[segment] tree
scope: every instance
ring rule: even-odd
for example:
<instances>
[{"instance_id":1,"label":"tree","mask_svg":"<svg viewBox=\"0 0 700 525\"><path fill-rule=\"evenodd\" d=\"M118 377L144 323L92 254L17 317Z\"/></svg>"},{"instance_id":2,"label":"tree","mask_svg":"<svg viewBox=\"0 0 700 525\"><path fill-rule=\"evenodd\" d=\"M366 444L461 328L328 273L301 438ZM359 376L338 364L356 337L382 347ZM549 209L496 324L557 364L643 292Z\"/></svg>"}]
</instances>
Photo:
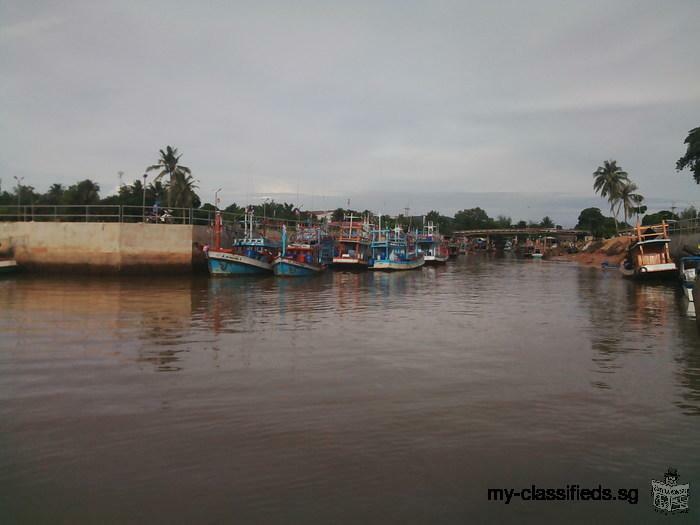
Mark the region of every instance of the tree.
<instances>
[{"instance_id":1,"label":"tree","mask_svg":"<svg viewBox=\"0 0 700 525\"><path fill-rule=\"evenodd\" d=\"M625 222L635 213L635 210L639 208L644 199L642 195L635 193L638 189L637 185L633 182L629 182L620 189L619 198L623 211Z\"/></svg>"},{"instance_id":2,"label":"tree","mask_svg":"<svg viewBox=\"0 0 700 525\"><path fill-rule=\"evenodd\" d=\"M656 213L645 215L642 221L642 225L652 225L659 224L663 221L678 220L679 218L676 214L668 210L662 210Z\"/></svg>"},{"instance_id":3,"label":"tree","mask_svg":"<svg viewBox=\"0 0 700 525\"><path fill-rule=\"evenodd\" d=\"M676 166L676 170L680 172L686 168L690 169L697 184L700 184L700 126L691 130L683 143L688 145L685 155L678 159Z\"/></svg>"},{"instance_id":4,"label":"tree","mask_svg":"<svg viewBox=\"0 0 700 525\"><path fill-rule=\"evenodd\" d=\"M40 204L53 205L59 205L64 201L64 197L66 189L62 184L58 183L53 183L50 187L47 192L39 197Z\"/></svg>"},{"instance_id":5,"label":"tree","mask_svg":"<svg viewBox=\"0 0 700 525\"><path fill-rule=\"evenodd\" d=\"M599 193L602 198L606 198L610 205L610 210L613 215L616 227L616 231L618 231L617 218L617 212L619 212L620 195L624 186L629 183L628 174L618 166L615 160L605 160L603 166L599 166L593 174L594 178L594 182L593 186L596 193Z\"/></svg>"},{"instance_id":6,"label":"tree","mask_svg":"<svg viewBox=\"0 0 700 525\"><path fill-rule=\"evenodd\" d=\"M679 213L678 215L680 220L696 219L698 217L698 213L694 206L691 205L690 207L686 208Z\"/></svg>"},{"instance_id":7,"label":"tree","mask_svg":"<svg viewBox=\"0 0 700 525\"><path fill-rule=\"evenodd\" d=\"M541 221L539 226L543 228L555 228L555 224L549 216L545 216Z\"/></svg>"},{"instance_id":8,"label":"tree","mask_svg":"<svg viewBox=\"0 0 700 525\"><path fill-rule=\"evenodd\" d=\"M494 226L495 228L504 229L508 229L512 227L512 221L511 217L506 216L502 215L498 215L494 222Z\"/></svg>"},{"instance_id":9,"label":"tree","mask_svg":"<svg viewBox=\"0 0 700 525\"><path fill-rule=\"evenodd\" d=\"M517 224L516 222L515 228L519 229L523 229L527 228L527 222L523 220L520 220Z\"/></svg>"},{"instance_id":10,"label":"tree","mask_svg":"<svg viewBox=\"0 0 700 525\"><path fill-rule=\"evenodd\" d=\"M64 193L63 198L63 203L70 205L92 205L99 204L100 199L99 194L100 188L98 184L89 179L86 179L70 186Z\"/></svg>"},{"instance_id":11,"label":"tree","mask_svg":"<svg viewBox=\"0 0 700 525\"><path fill-rule=\"evenodd\" d=\"M488 228L492 226L492 220L484 210L477 206L476 208L461 210L456 213L454 217L454 221L455 229L459 230L478 229Z\"/></svg>"},{"instance_id":12,"label":"tree","mask_svg":"<svg viewBox=\"0 0 700 525\"><path fill-rule=\"evenodd\" d=\"M194 190L197 187L192 176L182 171L176 171L171 175L170 182L166 184L166 188L168 200L168 206L178 208L198 208L201 202Z\"/></svg>"},{"instance_id":13,"label":"tree","mask_svg":"<svg viewBox=\"0 0 700 525\"><path fill-rule=\"evenodd\" d=\"M178 155L178 150L168 145L165 151L160 149L160 158L157 164L147 167L145 171L161 170L152 183L159 182L164 175L169 175L168 187L182 187L187 180L186 176L191 175L191 171L188 167L178 164L182 154ZM169 192L167 193L168 207L172 207L176 196ZM180 180L176 182L175 177L180 175Z\"/></svg>"},{"instance_id":14,"label":"tree","mask_svg":"<svg viewBox=\"0 0 700 525\"><path fill-rule=\"evenodd\" d=\"M575 229L584 230L589 231L595 238L610 237L615 233L617 226L612 218L603 216L600 209L592 206L581 211Z\"/></svg>"},{"instance_id":15,"label":"tree","mask_svg":"<svg viewBox=\"0 0 700 525\"><path fill-rule=\"evenodd\" d=\"M234 214L239 215L244 213L244 208L240 207L236 203L232 203L232 204L226 207L223 211L226 213L230 213Z\"/></svg>"}]
</instances>

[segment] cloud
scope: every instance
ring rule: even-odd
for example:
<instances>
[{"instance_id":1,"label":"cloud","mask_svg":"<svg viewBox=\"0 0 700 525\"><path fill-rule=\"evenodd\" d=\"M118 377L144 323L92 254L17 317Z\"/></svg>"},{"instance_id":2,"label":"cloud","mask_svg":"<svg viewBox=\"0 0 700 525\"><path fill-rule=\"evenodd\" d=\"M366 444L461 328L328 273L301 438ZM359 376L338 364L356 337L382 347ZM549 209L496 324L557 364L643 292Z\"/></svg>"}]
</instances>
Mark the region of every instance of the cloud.
<instances>
[{"instance_id":1,"label":"cloud","mask_svg":"<svg viewBox=\"0 0 700 525\"><path fill-rule=\"evenodd\" d=\"M605 158L617 158L648 197L679 198L697 189L689 176L673 173L687 131L698 125L700 71L694 22L700 14L700 4L693 0L664 5L651 1L540 2L441 2L437 4L378 2L227 3L200 5L156 1L142 4L73 2L68 18L62 5L19 3L9 8L0 29L0 119L0 168L8 177L21 173L39 189L55 181L70 183L89 176L106 188L114 186L121 169L129 180L139 177L166 143L179 147L206 196L222 185L229 194L277 193L330 195L450 192L456 194L500 192L561 193L592 197L591 173ZM537 215L547 215L546 201L537 200Z\"/></svg>"}]
</instances>

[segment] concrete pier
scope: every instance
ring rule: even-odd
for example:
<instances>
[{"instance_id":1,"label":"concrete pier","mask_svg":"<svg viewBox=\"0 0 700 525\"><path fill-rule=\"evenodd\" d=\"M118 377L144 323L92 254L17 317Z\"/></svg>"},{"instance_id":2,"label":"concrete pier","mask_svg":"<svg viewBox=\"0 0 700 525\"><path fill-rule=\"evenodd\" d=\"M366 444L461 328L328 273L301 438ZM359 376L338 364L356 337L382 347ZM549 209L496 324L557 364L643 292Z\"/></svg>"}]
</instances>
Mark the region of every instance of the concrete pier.
<instances>
[{"instance_id":1,"label":"concrete pier","mask_svg":"<svg viewBox=\"0 0 700 525\"><path fill-rule=\"evenodd\" d=\"M22 270L48 272L64 271L74 273L106 273L110 274L129 273L187 273L204 270L206 266L202 247L211 242L211 227L200 225L130 223L23 222L0 222L0 256L15 257Z\"/></svg>"}]
</instances>

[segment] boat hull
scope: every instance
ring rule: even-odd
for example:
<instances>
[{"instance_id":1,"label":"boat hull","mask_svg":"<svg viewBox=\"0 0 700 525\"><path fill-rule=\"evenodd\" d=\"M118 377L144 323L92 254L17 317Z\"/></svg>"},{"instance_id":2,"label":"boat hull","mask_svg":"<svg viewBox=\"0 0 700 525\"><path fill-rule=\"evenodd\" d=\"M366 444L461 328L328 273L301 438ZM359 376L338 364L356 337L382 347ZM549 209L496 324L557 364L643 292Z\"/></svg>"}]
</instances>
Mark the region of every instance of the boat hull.
<instances>
[{"instance_id":1,"label":"boat hull","mask_svg":"<svg viewBox=\"0 0 700 525\"><path fill-rule=\"evenodd\" d=\"M334 257L332 261L332 265L333 269L340 270L358 270L362 271L367 269L369 265L369 261L357 258L352 258Z\"/></svg>"},{"instance_id":2,"label":"boat hull","mask_svg":"<svg viewBox=\"0 0 700 525\"><path fill-rule=\"evenodd\" d=\"M694 283L692 282L683 281L682 284L683 290L686 297L690 302L694 302L694 295L693 291L694 287Z\"/></svg>"},{"instance_id":3,"label":"boat hull","mask_svg":"<svg viewBox=\"0 0 700 525\"><path fill-rule=\"evenodd\" d=\"M424 256L424 261L425 265L438 265L446 263L449 257L449 256L436 255L432 255L430 256Z\"/></svg>"},{"instance_id":4,"label":"boat hull","mask_svg":"<svg viewBox=\"0 0 700 525\"><path fill-rule=\"evenodd\" d=\"M223 252L209 251L207 255L208 268L211 275L222 276L251 275L270 275L272 272L272 264L245 256Z\"/></svg>"},{"instance_id":5,"label":"boat hull","mask_svg":"<svg viewBox=\"0 0 700 525\"><path fill-rule=\"evenodd\" d=\"M643 266L639 268L632 269L628 268L624 263L620 267L621 274L626 277L636 279L647 279L649 280L677 278L678 274L678 270L675 263L669 263Z\"/></svg>"},{"instance_id":6,"label":"boat hull","mask_svg":"<svg viewBox=\"0 0 700 525\"><path fill-rule=\"evenodd\" d=\"M375 260L369 268L376 271L396 271L411 270L419 268L425 264L425 261L422 257L418 259L407 261Z\"/></svg>"},{"instance_id":7,"label":"boat hull","mask_svg":"<svg viewBox=\"0 0 700 525\"><path fill-rule=\"evenodd\" d=\"M277 258L273 264L272 267L274 275L285 277L300 277L316 275L320 274L326 267L317 265L285 259Z\"/></svg>"},{"instance_id":8,"label":"boat hull","mask_svg":"<svg viewBox=\"0 0 700 525\"><path fill-rule=\"evenodd\" d=\"M0 274L6 274L15 273L18 268L16 261L12 260L4 260L0 262Z\"/></svg>"}]
</instances>

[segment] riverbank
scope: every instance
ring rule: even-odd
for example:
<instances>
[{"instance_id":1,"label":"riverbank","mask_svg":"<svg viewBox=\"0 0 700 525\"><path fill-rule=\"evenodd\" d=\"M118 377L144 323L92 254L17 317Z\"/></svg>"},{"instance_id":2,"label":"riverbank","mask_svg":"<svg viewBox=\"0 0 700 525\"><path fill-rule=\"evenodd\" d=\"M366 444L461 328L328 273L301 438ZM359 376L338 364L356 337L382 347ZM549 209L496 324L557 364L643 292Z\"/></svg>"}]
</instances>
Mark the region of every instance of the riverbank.
<instances>
[{"instance_id":1,"label":"riverbank","mask_svg":"<svg viewBox=\"0 0 700 525\"><path fill-rule=\"evenodd\" d=\"M621 264L632 241L632 237L618 237L599 241L593 241L584 247L579 253L571 254L562 254L553 256L549 259L556 260L574 261L584 266L595 267L600 267L605 264L613 266Z\"/></svg>"}]
</instances>

